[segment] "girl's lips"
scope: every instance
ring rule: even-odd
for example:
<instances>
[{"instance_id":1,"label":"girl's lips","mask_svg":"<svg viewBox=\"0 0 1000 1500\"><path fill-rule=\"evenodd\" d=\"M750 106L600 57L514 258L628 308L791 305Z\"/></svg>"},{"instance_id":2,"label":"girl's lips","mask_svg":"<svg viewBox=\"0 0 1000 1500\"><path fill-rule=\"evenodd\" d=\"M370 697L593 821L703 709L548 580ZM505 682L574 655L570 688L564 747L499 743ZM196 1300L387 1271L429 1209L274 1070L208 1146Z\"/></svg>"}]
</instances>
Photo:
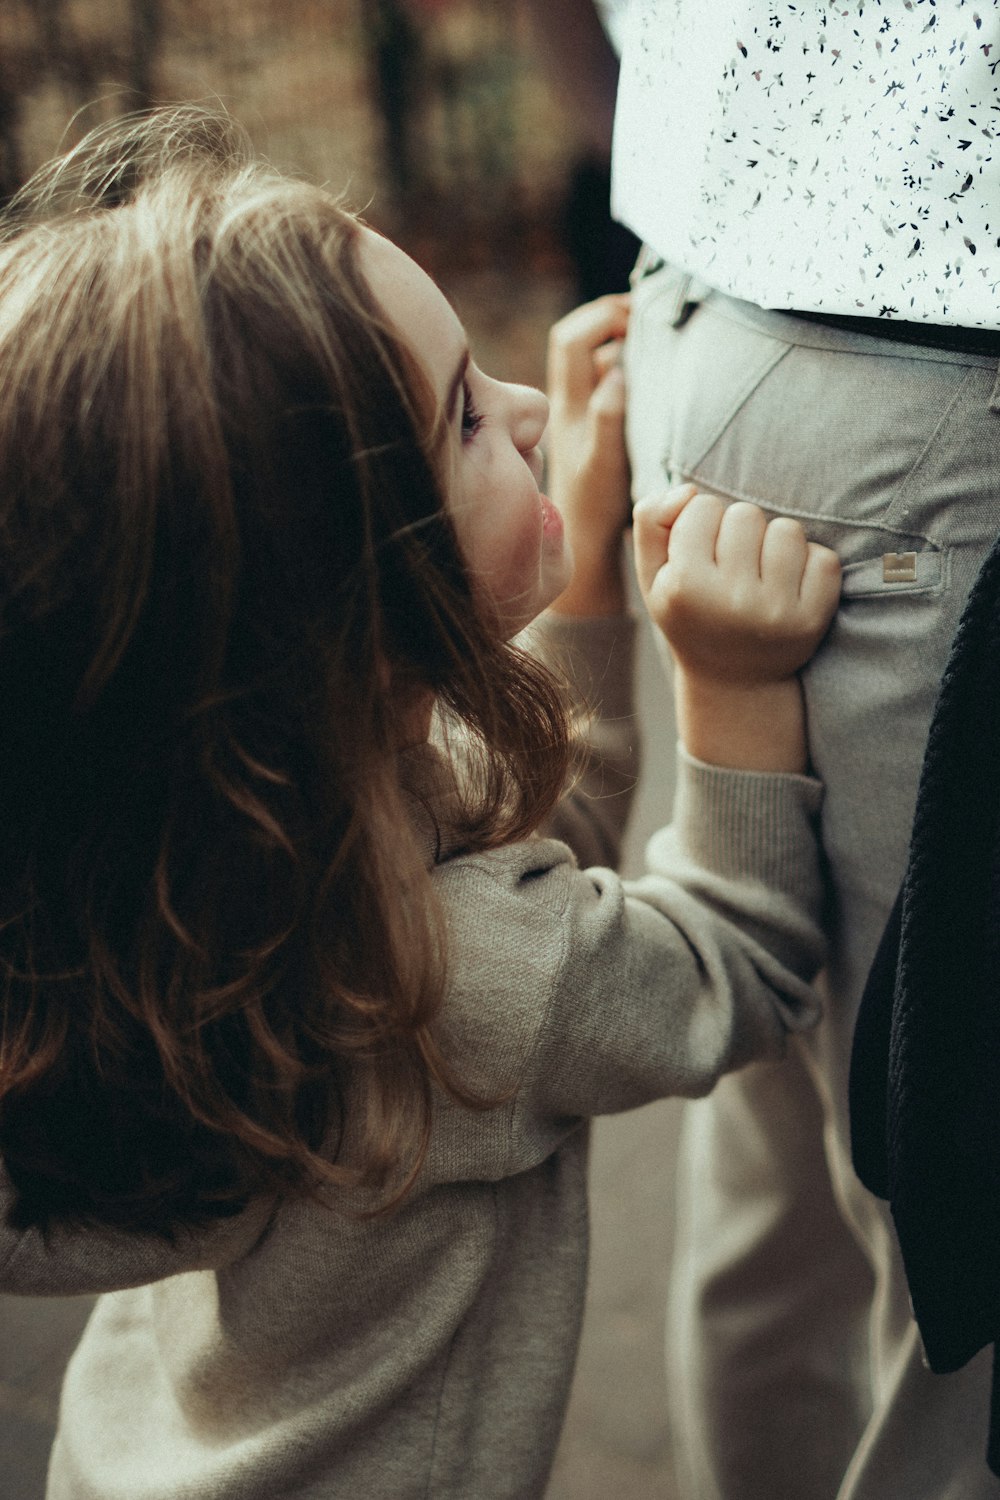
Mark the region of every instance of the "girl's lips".
<instances>
[{"instance_id":1,"label":"girl's lips","mask_svg":"<svg viewBox=\"0 0 1000 1500\"><path fill-rule=\"evenodd\" d=\"M540 492L540 498L543 520L543 535L547 538L560 538L563 533L563 519L557 508L545 494Z\"/></svg>"}]
</instances>

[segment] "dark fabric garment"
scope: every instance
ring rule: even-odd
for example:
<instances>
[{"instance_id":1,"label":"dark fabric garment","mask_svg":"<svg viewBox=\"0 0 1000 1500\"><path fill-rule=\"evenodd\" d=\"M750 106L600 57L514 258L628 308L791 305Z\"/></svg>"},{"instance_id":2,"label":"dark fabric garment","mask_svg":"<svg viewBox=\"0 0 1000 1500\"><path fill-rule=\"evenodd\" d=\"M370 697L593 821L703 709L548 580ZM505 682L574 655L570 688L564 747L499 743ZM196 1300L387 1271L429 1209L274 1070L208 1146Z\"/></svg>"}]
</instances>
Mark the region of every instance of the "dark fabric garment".
<instances>
[{"instance_id":1,"label":"dark fabric garment","mask_svg":"<svg viewBox=\"0 0 1000 1500\"><path fill-rule=\"evenodd\" d=\"M1000 1340L1000 846L1000 542L996 543L970 592L940 687L924 758L906 874L868 979L854 1038L850 1083L853 1159L858 1176L872 1192L889 1201L902 1252L914 1310L931 1370L941 1373L961 1368L980 1348ZM995 1360L988 1463L1000 1475L1000 1388Z\"/></svg>"},{"instance_id":2,"label":"dark fabric garment","mask_svg":"<svg viewBox=\"0 0 1000 1500\"><path fill-rule=\"evenodd\" d=\"M909 343L934 348L986 355L992 358L1000 358L1000 332L990 329L908 322L897 318L874 318L795 310L793 316L829 326L895 342Z\"/></svg>"}]
</instances>

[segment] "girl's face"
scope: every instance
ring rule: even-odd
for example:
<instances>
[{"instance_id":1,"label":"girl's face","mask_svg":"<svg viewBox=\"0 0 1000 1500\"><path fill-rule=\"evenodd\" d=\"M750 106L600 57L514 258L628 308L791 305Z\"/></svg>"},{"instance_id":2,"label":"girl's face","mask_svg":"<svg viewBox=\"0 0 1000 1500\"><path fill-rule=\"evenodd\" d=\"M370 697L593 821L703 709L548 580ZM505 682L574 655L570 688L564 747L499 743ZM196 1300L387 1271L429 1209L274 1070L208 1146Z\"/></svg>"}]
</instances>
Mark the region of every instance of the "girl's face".
<instances>
[{"instance_id":1,"label":"girl's face","mask_svg":"<svg viewBox=\"0 0 1000 1500\"><path fill-rule=\"evenodd\" d=\"M360 264L370 286L401 337L419 358L445 413L448 428L444 451L446 494L461 549L475 586L492 606L505 640L520 631L566 587L572 573L559 512L539 490L542 462L538 446L548 419L548 402L540 391L491 379L470 361L466 335L453 309L431 279L400 248L369 230L361 231Z\"/></svg>"}]
</instances>

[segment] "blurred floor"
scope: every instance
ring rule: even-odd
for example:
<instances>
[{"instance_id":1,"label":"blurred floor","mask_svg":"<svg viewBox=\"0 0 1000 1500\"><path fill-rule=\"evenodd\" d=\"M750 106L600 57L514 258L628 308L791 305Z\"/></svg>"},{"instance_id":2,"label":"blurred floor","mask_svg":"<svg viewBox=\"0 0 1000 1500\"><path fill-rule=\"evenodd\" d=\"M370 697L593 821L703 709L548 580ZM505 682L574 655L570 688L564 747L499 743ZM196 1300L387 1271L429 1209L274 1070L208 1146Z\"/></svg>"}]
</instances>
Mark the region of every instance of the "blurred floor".
<instances>
[{"instance_id":1,"label":"blurred floor","mask_svg":"<svg viewBox=\"0 0 1000 1500\"><path fill-rule=\"evenodd\" d=\"M546 1500L673 1500L664 1407L662 1364L662 1320L671 1231L670 1209L679 1103L670 1101L596 1124L592 1168L593 1196L592 1270L582 1345L567 1422ZM46 1300L0 1298L0 1495L3 1500L41 1500L62 1371L87 1316L88 1299ZM673 752L672 733L655 728L663 722L664 685L656 655L645 637L640 662L641 699L647 719L645 773L626 853L626 863L634 869L646 834L669 810L668 768Z\"/></svg>"},{"instance_id":2,"label":"blurred floor","mask_svg":"<svg viewBox=\"0 0 1000 1500\"><path fill-rule=\"evenodd\" d=\"M546 1500L673 1500L663 1374L663 1312L671 1233L670 1210L680 1104L673 1099L615 1119L600 1120L595 1127L592 1163L592 1264L583 1338L569 1411Z\"/></svg>"}]
</instances>

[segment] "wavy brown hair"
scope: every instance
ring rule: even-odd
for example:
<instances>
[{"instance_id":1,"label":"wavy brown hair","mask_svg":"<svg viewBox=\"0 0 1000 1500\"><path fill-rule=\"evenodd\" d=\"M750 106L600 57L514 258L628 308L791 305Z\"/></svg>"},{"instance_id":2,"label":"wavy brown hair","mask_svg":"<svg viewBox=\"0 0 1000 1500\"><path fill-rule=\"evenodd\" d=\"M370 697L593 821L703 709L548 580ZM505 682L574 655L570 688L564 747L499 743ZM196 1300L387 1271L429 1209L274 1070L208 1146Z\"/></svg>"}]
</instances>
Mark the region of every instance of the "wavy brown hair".
<instances>
[{"instance_id":1,"label":"wavy brown hair","mask_svg":"<svg viewBox=\"0 0 1000 1500\"><path fill-rule=\"evenodd\" d=\"M265 168L227 119L186 108L105 127L37 176L8 211L0 247L0 818L4 831L0 902L0 1153L15 1190L15 1225L101 1225L163 1233L237 1212L254 1193L311 1194L361 1186L390 1206L409 1189L426 1154L436 1089L475 1107L433 1034L445 987L446 937L401 781L401 719L413 692L430 689L471 746L462 835L468 847L491 847L528 834L555 802L567 770L567 726L556 685L540 665L497 637L471 586L441 492L440 414L416 358L398 339L356 264L357 221L326 193Z\"/></svg>"}]
</instances>

